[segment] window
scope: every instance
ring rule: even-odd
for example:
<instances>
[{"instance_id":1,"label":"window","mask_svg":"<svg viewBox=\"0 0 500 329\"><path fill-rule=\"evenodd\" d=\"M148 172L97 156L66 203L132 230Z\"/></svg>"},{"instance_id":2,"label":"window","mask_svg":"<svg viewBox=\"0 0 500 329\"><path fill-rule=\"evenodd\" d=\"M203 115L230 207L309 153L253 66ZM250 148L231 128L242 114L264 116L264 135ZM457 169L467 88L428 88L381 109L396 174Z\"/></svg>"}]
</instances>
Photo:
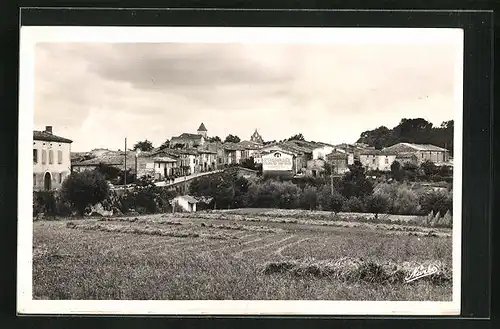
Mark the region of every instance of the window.
<instances>
[{"instance_id":1,"label":"window","mask_svg":"<svg viewBox=\"0 0 500 329\"><path fill-rule=\"evenodd\" d=\"M33 149L33 162L34 164L38 163L38 151L37 149Z\"/></svg>"},{"instance_id":2,"label":"window","mask_svg":"<svg viewBox=\"0 0 500 329\"><path fill-rule=\"evenodd\" d=\"M42 164L46 164L47 161L47 157L46 150L42 150Z\"/></svg>"},{"instance_id":3,"label":"window","mask_svg":"<svg viewBox=\"0 0 500 329\"><path fill-rule=\"evenodd\" d=\"M33 174L33 185L35 188L37 184L36 179L36 174Z\"/></svg>"},{"instance_id":4,"label":"window","mask_svg":"<svg viewBox=\"0 0 500 329\"><path fill-rule=\"evenodd\" d=\"M388 164L389 162L389 160L387 156L385 158L385 164Z\"/></svg>"},{"instance_id":5,"label":"window","mask_svg":"<svg viewBox=\"0 0 500 329\"><path fill-rule=\"evenodd\" d=\"M60 150L56 151L58 152L58 164L62 164L63 160L62 162L62 151Z\"/></svg>"},{"instance_id":6,"label":"window","mask_svg":"<svg viewBox=\"0 0 500 329\"><path fill-rule=\"evenodd\" d=\"M63 173L59 173L59 183L62 183L63 179Z\"/></svg>"},{"instance_id":7,"label":"window","mask_svg":"<svg viewBox=\"0 0 500 329\"><path fill-rule=\"evenodd\" d=\"M375 158L373 158L372 161L373 164L375 164Z\"/></svg>"},{"instance_id":8,"label":"window","mask_svg":"<svg viewBox=\"0 0 500 329\"><path fill-rule=\"evenodd\" d=\"M53 156L53 150L49 150L49 164L53 164L53 159L54 161Z\"/></svg>"}]
</instances>

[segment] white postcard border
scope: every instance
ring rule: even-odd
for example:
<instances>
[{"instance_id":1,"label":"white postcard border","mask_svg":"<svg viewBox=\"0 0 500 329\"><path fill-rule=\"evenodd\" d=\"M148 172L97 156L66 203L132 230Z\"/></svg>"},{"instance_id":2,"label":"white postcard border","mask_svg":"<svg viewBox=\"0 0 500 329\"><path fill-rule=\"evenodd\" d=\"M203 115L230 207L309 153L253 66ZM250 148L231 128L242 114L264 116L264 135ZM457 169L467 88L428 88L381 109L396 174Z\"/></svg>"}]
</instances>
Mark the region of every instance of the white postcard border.
<instances>
[{"instance_id":1,"label":"white postcard border","mask_svg":"<svg viewBox=\"0 0 500 329\"><path fill-rule=\"evenodd\" d=\"M461 283L461 225L463 90L463 57L464 37L462 29L354 28L266 28L174 27L35 27L21 27L20 40L19 148L18 211L17 309L19 314L84 314L191 315L213 314L220 315L289 315L458 315L460 311ZM324 42L347 44L401 43L414 44L446 43L457 45L455 77L454 154L453 293L452 302L368 301L136 301L115 300L111 301L95 300L90 301L64 300L32 300L32 248L33 244L32 191L32 180L28 173L32 172L31 155L32 132L34 125L34 72L35 44L40 42L117 42L140 43L146 42L213 43L296 43L311 44Z\"/></svg>"}]
</instances>

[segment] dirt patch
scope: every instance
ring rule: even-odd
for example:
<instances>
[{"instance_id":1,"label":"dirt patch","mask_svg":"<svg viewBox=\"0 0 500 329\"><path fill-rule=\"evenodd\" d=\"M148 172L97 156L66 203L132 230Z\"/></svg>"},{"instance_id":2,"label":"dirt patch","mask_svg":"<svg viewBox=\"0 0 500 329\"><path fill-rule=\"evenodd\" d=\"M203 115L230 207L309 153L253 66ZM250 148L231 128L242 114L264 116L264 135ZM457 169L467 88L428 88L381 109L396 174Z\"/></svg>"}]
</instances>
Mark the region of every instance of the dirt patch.
<instances>
[{"instance_id":1,"label":"dirt patch","mask_svg":"<svg viewBox=\"0 0 500 329\"><path fill-rule=\"evenodd\" d=\"M218 229L229 230L254 231L253 232L275 233L281 233L285 231L283 229L267 227L265 226L253 226L234 224L230 225L224 224L218 224L220 225L209 223L201 223L200 226L205 227Z\"/></svg>"}]
</instances>

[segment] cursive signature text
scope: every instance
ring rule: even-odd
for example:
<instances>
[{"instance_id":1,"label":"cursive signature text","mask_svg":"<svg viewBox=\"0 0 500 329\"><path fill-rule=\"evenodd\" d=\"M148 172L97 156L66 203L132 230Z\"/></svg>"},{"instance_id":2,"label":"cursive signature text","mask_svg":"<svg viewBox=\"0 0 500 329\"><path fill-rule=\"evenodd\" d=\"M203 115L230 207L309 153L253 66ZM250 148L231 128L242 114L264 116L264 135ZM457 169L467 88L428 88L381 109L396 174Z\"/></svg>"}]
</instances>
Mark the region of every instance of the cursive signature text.
<instances>
[{"instance_id":1,"label":"cursive signature text","mask_svg":"<svg viewBox=\"0 0 500 329\"><path fill-rule=\"evenodd\" d=\"M429 265L426 267L422 265L421 265L416 268L408 275L405 277L405 281L408 283L421 278L434 274L438 272L438 270L437 266L433 265Z\"/></svg>"}]
</instances>

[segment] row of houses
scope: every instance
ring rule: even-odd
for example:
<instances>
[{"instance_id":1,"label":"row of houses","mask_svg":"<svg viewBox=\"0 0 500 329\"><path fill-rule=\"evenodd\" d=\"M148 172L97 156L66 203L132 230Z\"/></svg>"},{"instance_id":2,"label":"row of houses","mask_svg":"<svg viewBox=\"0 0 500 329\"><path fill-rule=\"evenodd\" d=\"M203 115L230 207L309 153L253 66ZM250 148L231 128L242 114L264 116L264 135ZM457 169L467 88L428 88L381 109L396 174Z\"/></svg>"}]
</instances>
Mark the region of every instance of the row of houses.
<instances>
[{"instance_id":1,"label":"row of houses","mask_svg":"<svg viewBox=\"0 0 500 329\"><path fill-rule=\"evenodd\" d=\"M389 170L394 161L418 165L425 161L430 160L437 164L450 163L448 150L436 146L407 143L401 143L379 150L362 143L331 145L327 143L298 140L285 141L266 144L256 129L249 139L236 143L225 143L210 140L206 126L202 123L196 133L186 133L172 137L167 147L157 148L149 152L119 151L101 149L80 153L71 153L71 140L53 134L52 127L48 125L44 131L33 131L33 160L34 164L33 185L35 189L47 189L58 188L64 179L71 171L80 172L97 168L101 163L121 169L125 168L138 177L150 176L158 180L221 169L231 165L241 164L249 158L261 165L264 174L274 174L300 176L318 176L323 175L329 164L332 174L340 175L348 171L349 166L357 160L368 169L385 171Z\"/></svg>"}]
</instances>

